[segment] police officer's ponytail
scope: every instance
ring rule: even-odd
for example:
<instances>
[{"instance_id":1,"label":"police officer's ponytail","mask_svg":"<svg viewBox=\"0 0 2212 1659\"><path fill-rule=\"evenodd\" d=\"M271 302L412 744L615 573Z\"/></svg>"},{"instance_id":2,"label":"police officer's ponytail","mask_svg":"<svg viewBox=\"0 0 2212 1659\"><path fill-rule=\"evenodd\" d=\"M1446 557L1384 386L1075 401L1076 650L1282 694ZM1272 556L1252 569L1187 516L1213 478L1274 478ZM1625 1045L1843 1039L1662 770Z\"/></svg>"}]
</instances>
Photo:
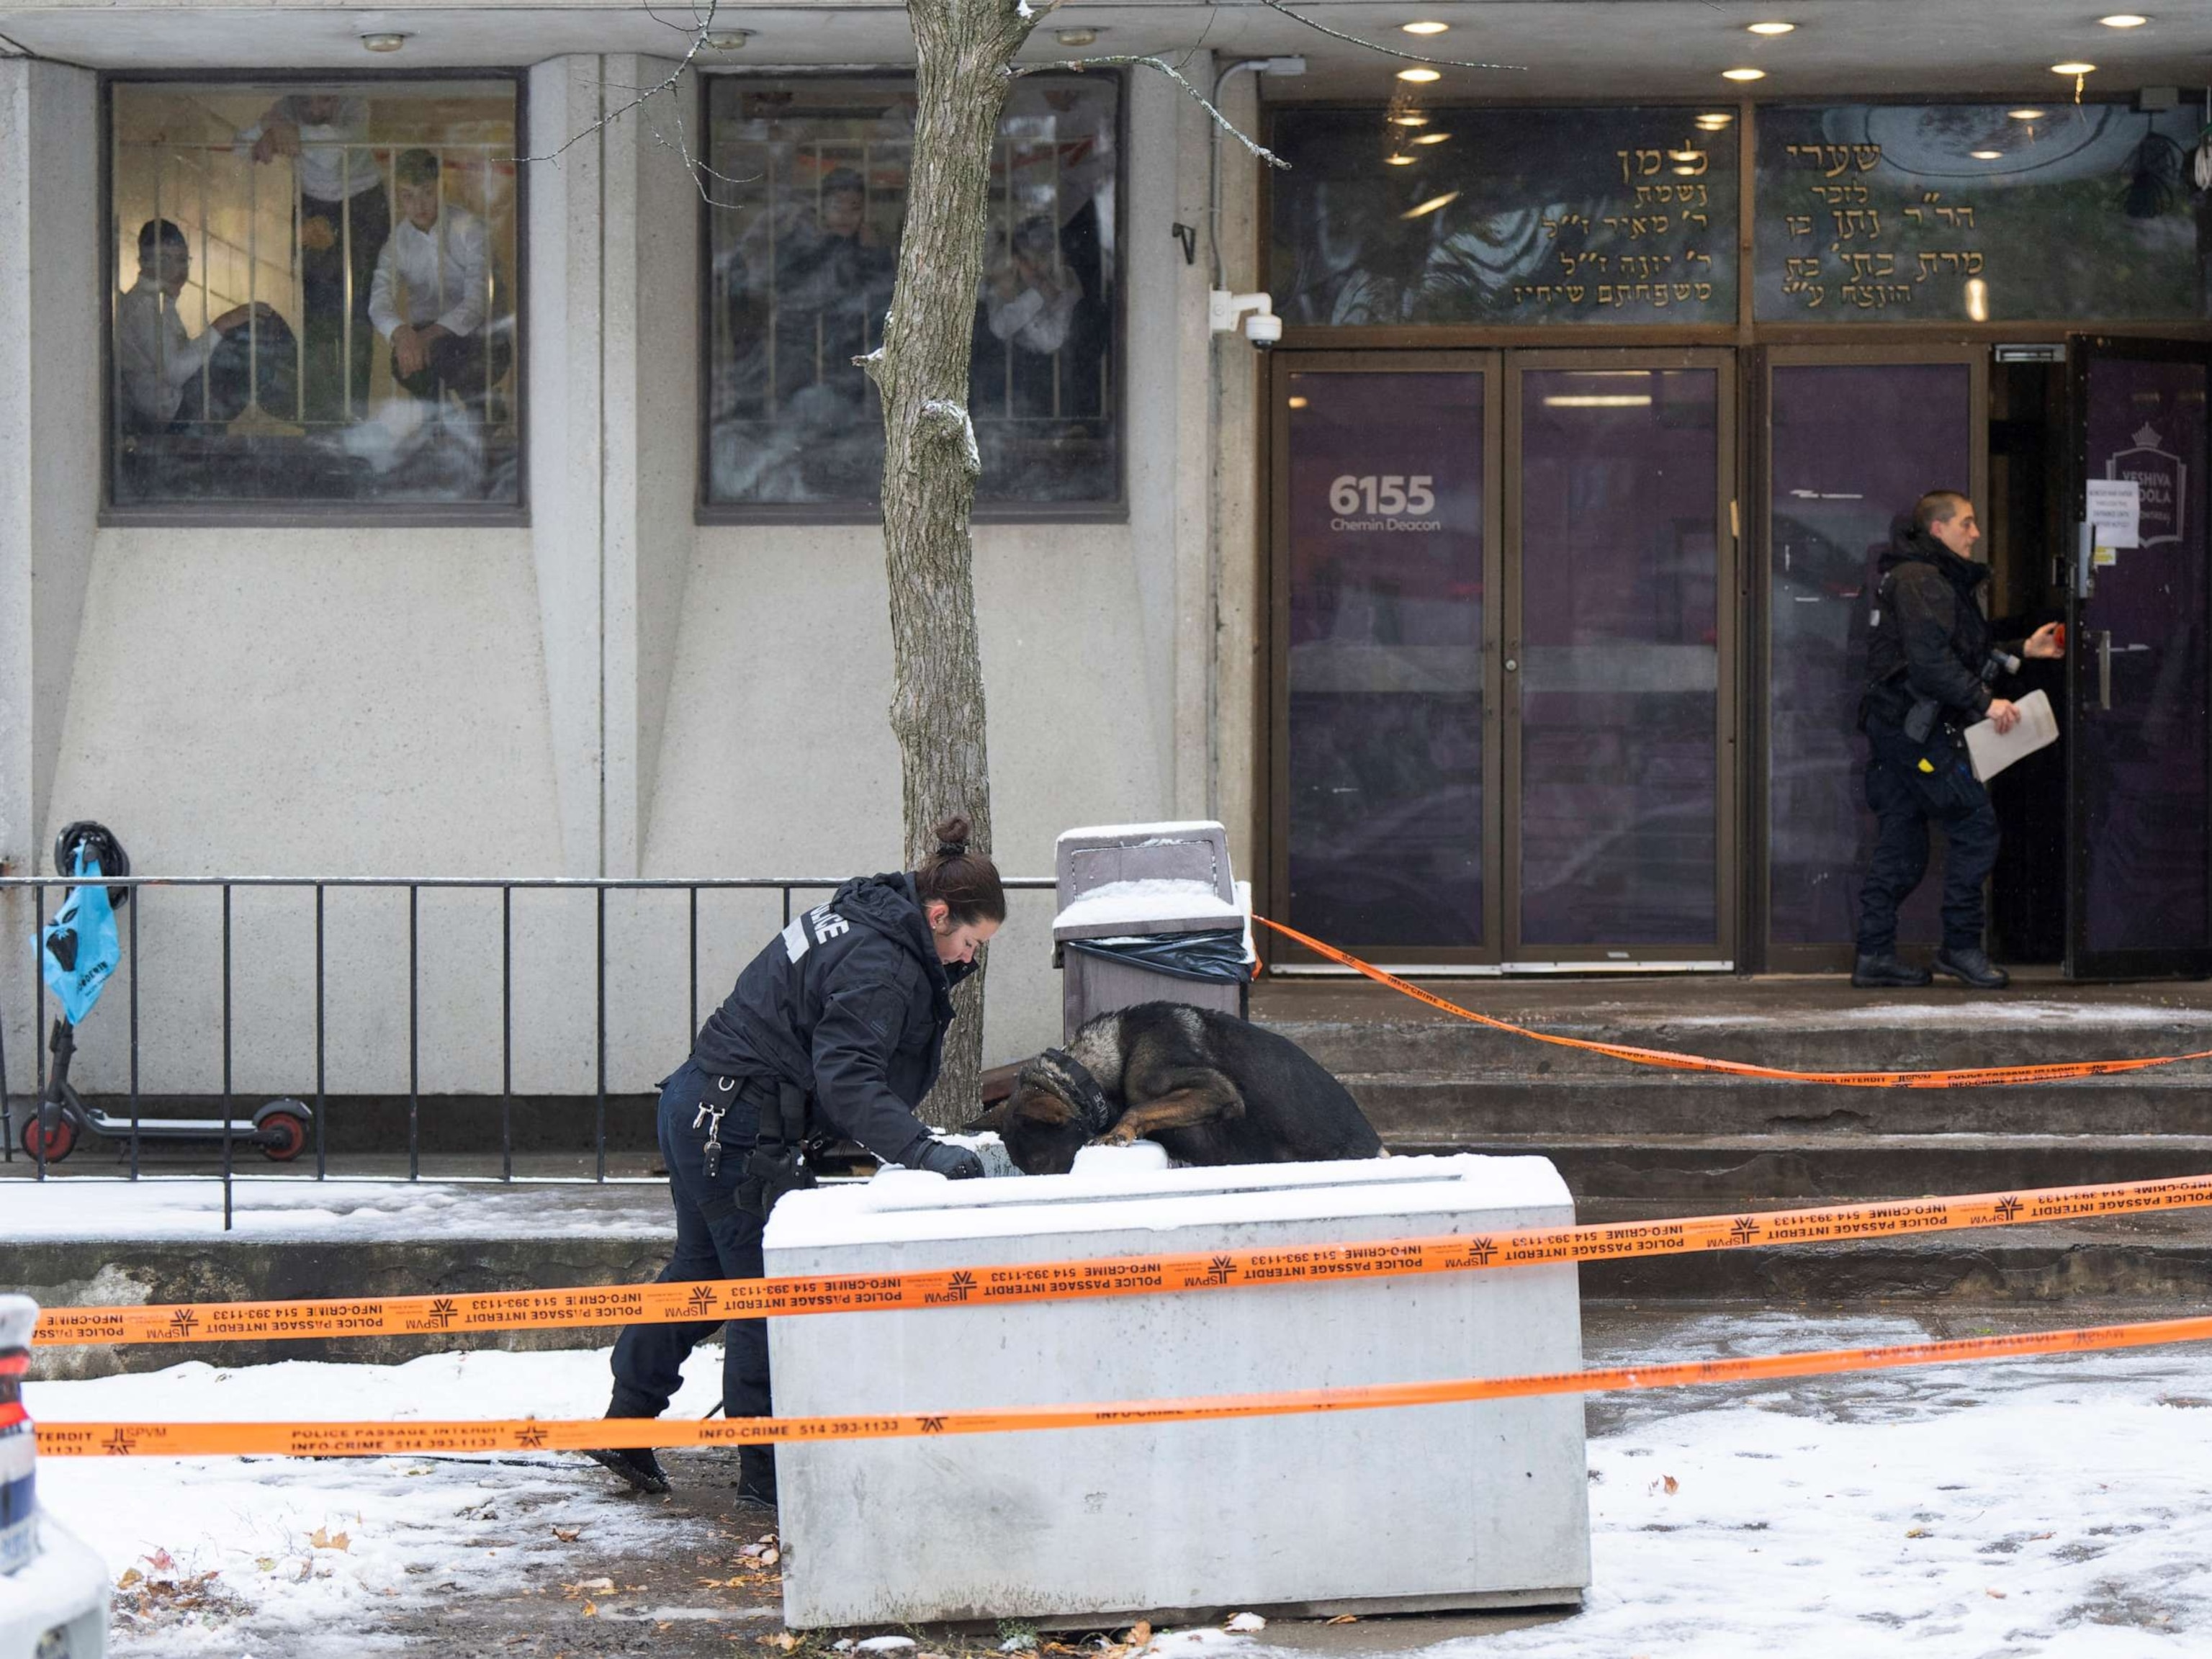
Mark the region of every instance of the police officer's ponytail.
<instances>
[{"instance_id":1,"label":"police officer's ponytail","mask_svg":"<svg viewBox=\"0 0 2212 1659\"><path fill-rule=\"evenodd\" d=\"M937 825L933 832L937 843L936 850L922 860L914 875L916 895L925 908L933 902L945 902L953 923L966 924L985 920L1002 923L1007 910L1000 873L986 854L968 850L971 828L969 818L956 814Z\"/></svg>"}]
</instances>

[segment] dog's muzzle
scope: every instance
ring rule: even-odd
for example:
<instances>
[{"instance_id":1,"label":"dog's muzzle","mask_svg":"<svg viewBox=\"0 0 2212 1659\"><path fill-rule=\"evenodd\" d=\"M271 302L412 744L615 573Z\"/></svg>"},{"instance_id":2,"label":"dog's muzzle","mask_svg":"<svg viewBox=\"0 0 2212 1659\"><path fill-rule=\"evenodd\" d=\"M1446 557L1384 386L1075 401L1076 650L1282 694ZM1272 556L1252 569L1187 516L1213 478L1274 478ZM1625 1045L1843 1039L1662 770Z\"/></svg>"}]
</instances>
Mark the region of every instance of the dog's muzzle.
<instances>
[{"instance_id":1,"label":"dog's muzzle","mask_svg":"<svg viewBox=\"0 0 2212 1659\"><path fill-rule=\"evenodd\" d=\"M1095 1077L1078 1060L1063 1049L1048 1048L1039 1056L1056 1073L1055 1081L1063 1085L1065 1093L1080 1115L1085 1134L1092 1139L1105 1133L1118 1115Z\"/></svg>"}]
</instances>

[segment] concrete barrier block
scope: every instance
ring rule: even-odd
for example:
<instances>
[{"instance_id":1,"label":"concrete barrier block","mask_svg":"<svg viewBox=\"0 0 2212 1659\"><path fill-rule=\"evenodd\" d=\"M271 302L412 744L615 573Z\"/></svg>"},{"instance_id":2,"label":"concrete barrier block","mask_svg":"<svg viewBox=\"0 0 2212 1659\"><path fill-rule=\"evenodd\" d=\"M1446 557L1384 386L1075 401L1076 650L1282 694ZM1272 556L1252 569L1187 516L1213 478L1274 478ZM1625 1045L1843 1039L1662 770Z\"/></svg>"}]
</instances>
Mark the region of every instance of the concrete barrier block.
<instances>
[{"instance_id":1,"label":"concrete barrier block","mask_svg":"<svg viewBox=\"0 0 2212 1659\"><path fill-rule=\"evenodd\" d=\"M1294 1614L1576 1603L1589 1577L1582 1401L1565 1396L1421 1407L1027 1433L783 1446L778 1450L787 1621L794 1627L1017 1618L1048 1624L1200 1617L1247 1607ZM785 1319L771 1324L775 1409L789 1415L950 1410L1203 1395L1574 1370L1581 1365L1576 1269L1551 1265L1413 1278ZM794 1194L778 1205L765 1237L769 1273L845 1274L1485 1232L1573 1222L1566 1188L1546 1159L1458 1157L1212 1169L1146 1169L1130 1158L1097 1162L1066 1176L957 1183L915 1176Z\"/></svg>"}]
</instances>

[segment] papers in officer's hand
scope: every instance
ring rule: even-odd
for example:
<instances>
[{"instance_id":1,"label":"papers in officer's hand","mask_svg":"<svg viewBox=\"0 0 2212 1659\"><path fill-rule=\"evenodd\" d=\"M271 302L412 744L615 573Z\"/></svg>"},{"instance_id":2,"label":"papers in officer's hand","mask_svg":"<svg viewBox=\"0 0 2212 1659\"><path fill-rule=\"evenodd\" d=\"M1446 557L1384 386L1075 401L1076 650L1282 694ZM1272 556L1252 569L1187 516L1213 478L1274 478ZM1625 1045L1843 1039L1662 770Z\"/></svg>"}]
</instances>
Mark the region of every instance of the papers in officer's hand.
<instances>
[{"instance_id":1,"label":"papers in officer's hand","mask_svg":"<svg viewBox=\"0 0 2212 1659\"><path fill-rule=\"evenodd\" d=\"M1964 736L1975 777L1985 782L2021 758L2056 742L2059 731L2047 695L2039 689L2014 702L2021 717L2008 733L2000 734L1994 722L1986 719L1965 729Z\"/></svg>"}]
</instances>

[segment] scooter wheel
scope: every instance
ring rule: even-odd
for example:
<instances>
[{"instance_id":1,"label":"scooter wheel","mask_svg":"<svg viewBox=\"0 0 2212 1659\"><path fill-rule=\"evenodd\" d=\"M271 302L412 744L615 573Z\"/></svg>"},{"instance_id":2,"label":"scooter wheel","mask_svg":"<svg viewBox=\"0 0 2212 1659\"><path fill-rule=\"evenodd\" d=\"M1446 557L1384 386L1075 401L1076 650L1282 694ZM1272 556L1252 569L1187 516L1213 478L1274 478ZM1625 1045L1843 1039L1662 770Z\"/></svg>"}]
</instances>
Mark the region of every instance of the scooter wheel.
<instances>
[{"instance_id":1,"label":"scooter wheel","mask_svg":"<svg viewBox=\"0 0 2212 1659\"><path fill-rule=\"evenodd\" d=\"M288 1110L268 1113L258 1127L259 1132L273 1138L263 1142L260 1149L264 1158L273 1162L289 1162L297 1158L307 1142L307 1125L304 1119Z\"/></svg>"},{"instance_id":2,"label":"scooter wheel","mask_svg":"<svg viewBox=\"0 0 2212 1659\"><path fill-rule=\"evenodd\" d=\"M25 1153L35 1161L39 1157L43 1139L45 1160L50 1164L65 1159L74 1149L77 1137L76 1125L64 1114L57 1117L50 1132L41 1130L37 1112L34 1106L25 1121L21 1136L21 1144Z\"/></svg>"}]
</instances>

